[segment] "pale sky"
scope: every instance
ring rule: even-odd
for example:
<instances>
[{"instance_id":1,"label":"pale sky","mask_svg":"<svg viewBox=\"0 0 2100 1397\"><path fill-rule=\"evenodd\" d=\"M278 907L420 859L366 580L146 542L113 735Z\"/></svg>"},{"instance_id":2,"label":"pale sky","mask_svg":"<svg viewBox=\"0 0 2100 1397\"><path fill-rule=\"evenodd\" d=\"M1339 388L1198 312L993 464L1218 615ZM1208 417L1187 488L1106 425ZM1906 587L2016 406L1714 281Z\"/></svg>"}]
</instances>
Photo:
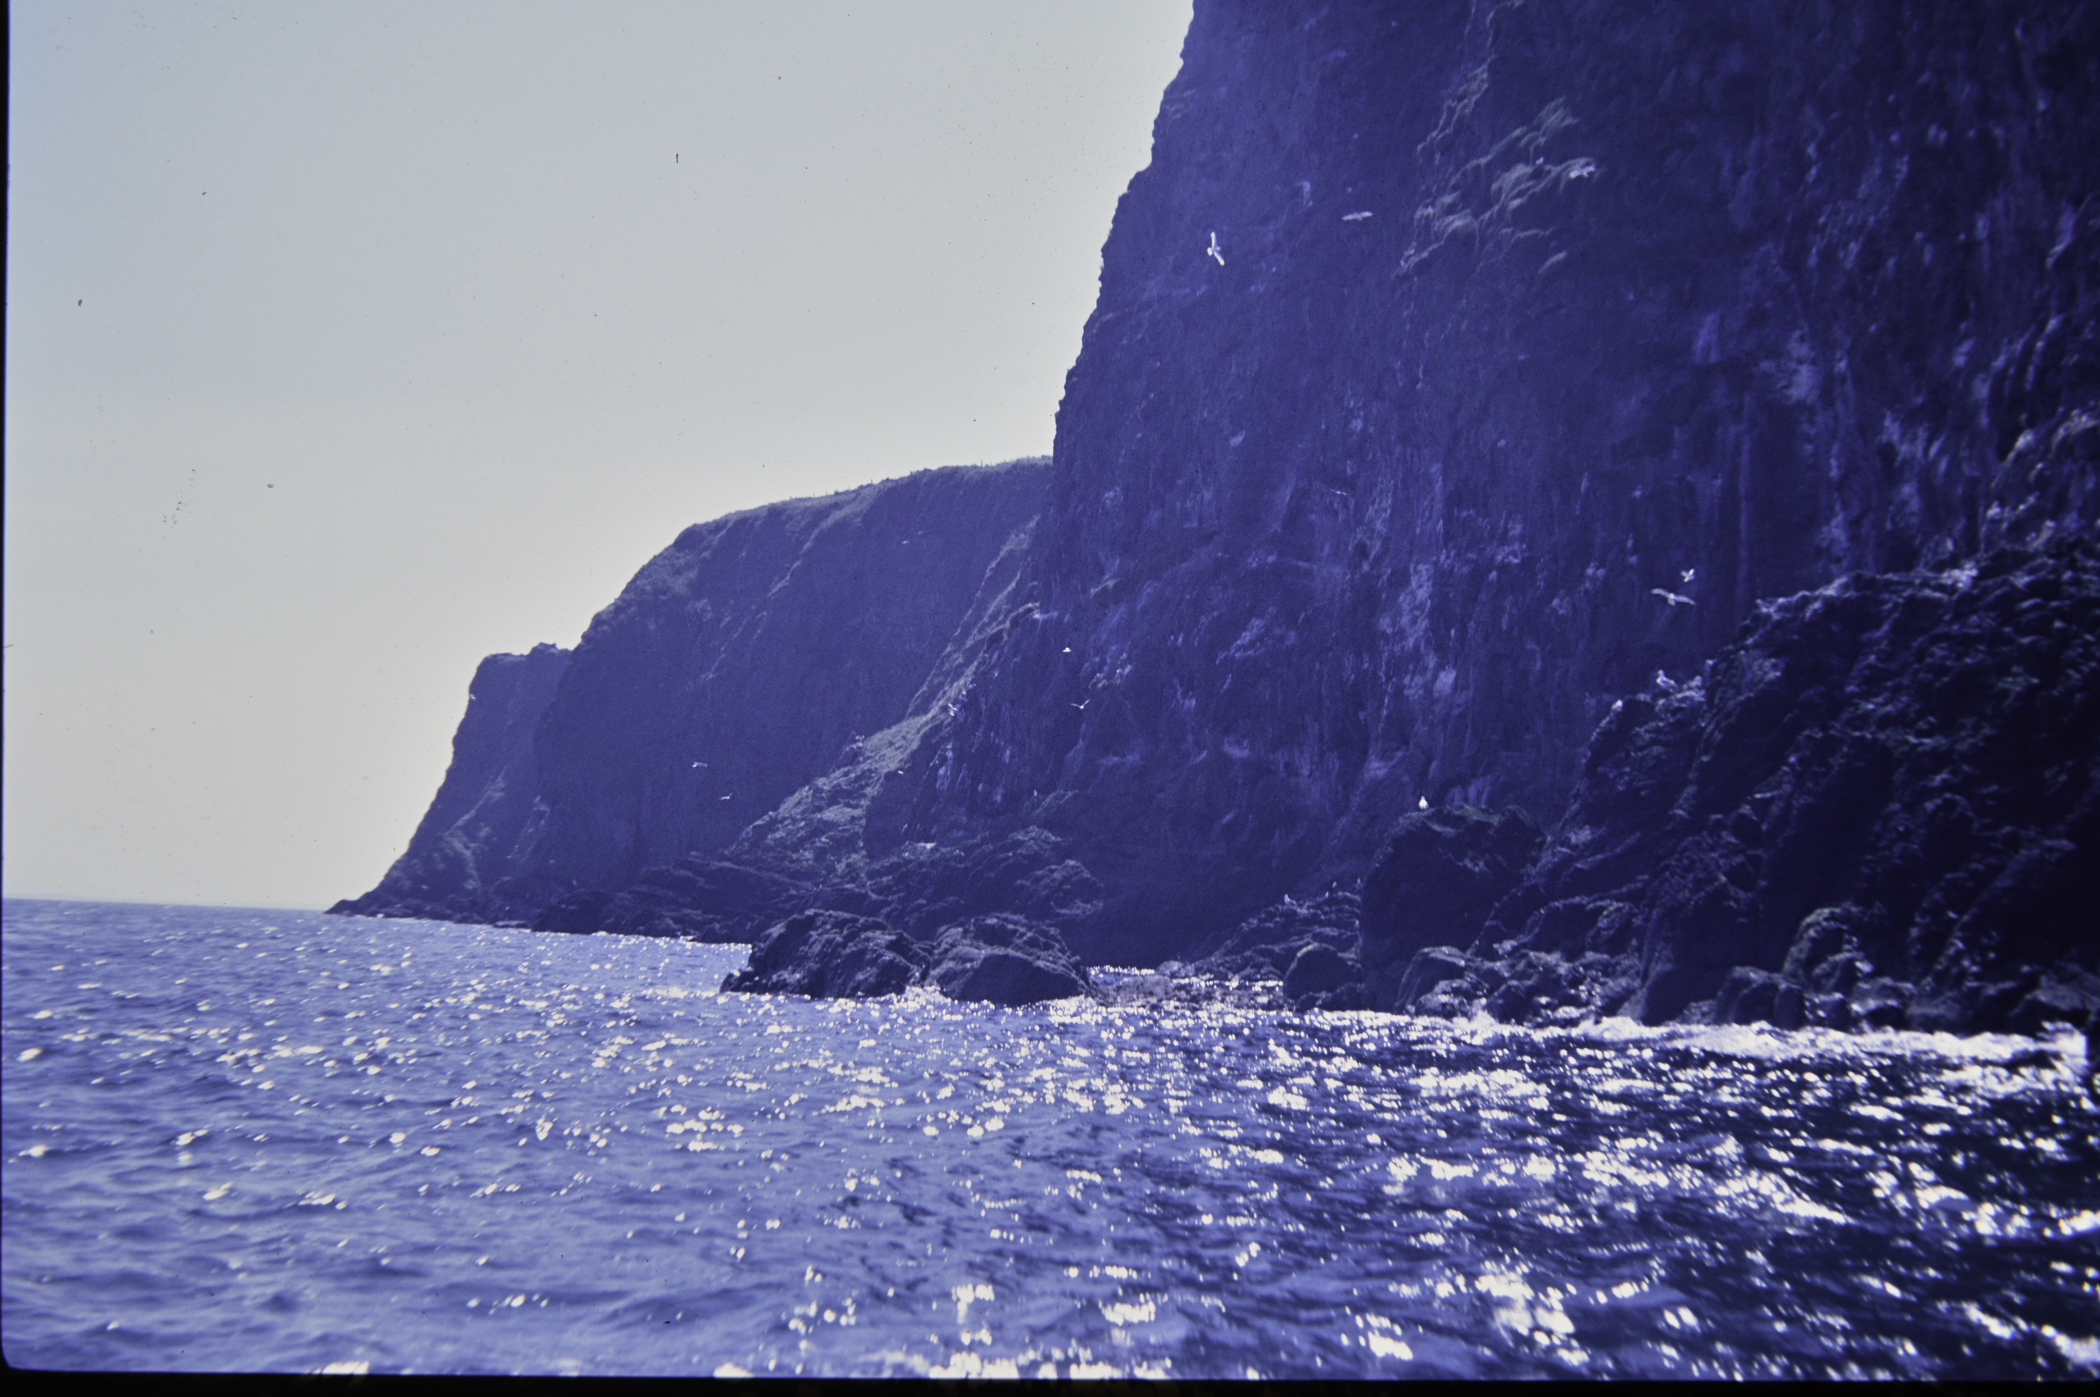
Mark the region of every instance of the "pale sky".
<instances>
[{"instance_id":1,"label":"pale sky","mask_svg":"<svg viewBox=\"0 0 2100 1397\"><path fill-rule=\"evenodd\" d=\"M8 895L314 908L370 888L401 850L441 779L472 671L483 654L576 641L591 615L686 524L782 498L824 493L922 468L1047 453L1117 196L1149 157L1150 127L1190 18L1188 0L895 3L118 3L11 5L6 410L4 885Z\"/></svg>"}]
</instances>

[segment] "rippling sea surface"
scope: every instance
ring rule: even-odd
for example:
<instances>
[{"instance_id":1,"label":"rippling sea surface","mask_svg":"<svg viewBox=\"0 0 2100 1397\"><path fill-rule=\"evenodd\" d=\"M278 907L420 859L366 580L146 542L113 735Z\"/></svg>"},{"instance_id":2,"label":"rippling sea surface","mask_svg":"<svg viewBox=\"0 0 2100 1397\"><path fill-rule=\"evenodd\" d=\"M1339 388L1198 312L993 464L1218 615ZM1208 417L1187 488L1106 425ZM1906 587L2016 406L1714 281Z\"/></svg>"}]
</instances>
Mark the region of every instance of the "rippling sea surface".
<instances>
[{"instance_id":1,"label":"rippling sea surface","mask_svg":"<svg viewBox=\"0 0 2100 1397\"><path fill-rule=\"evenodd\" d=\"M2100 1122L2077 1041L1767 1032L1598 1025L1558 1032L1343 1012L1306 1017L1193 1005L970 1007L925 994L861 1003L717 994L743 948L238 909L7 902L4 913L4 1343L10 1363L58 1369L1243 1377L1608 1376L2092 1377L2100 1370Z\"/></svg>"}]
</instances>

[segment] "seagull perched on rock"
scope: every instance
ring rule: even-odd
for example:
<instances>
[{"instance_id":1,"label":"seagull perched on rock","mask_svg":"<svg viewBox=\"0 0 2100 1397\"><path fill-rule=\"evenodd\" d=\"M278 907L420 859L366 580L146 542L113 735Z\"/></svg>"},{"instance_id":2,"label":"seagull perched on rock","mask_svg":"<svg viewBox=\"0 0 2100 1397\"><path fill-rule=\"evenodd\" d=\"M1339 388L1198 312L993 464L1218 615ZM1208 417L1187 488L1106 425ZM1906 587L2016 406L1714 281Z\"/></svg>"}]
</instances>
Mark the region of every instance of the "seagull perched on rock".
<instances>
[{"instance_id":1,"label":"seagull perched on rock","mask_svg":"<svg viewBox=\"0 0 2100 1397\"><path fill-rule=\"evenodd\" d=\"M1666 672L1659 669L1656 674L1653 683L1656 688L1663 692L1673 692L1678 685L1667 676Z\"/></svg>"},{"instance_id":2,"label":"seagull perched on rock","mask_svg":"<svg viewBox=\"0 0 2100 1397\"><path fill-rule=\"evenodd\" d=\"M1650 589L1651 593L1660 597L1673 608L1679 605L1696 606L1697 604L1692 598L1659 587Z\"/></svg>"},{"instance_id":3,"label":"seagull perched on rock","mask_svg":"<svg viewBox=\"0 0 2100 1397\"><path fill-rule=\"evenodd\" d=\"M1425 796L1418 798L1418 809L1426 811L1429 807L1429 803Z\"/></svg>"},{"instance_id":4,"label":"seagull perched on rock","mask_svg":"<svg viewBox=\"0 0 2100 1397\"><path fill-rule=\"evenodd\" d=\"M1214 230L1210 234L1210 244L1207 250L1208 255L1215 259L1220 266L1224 266L1224 261Z\"/></svg>"}]
</instances>

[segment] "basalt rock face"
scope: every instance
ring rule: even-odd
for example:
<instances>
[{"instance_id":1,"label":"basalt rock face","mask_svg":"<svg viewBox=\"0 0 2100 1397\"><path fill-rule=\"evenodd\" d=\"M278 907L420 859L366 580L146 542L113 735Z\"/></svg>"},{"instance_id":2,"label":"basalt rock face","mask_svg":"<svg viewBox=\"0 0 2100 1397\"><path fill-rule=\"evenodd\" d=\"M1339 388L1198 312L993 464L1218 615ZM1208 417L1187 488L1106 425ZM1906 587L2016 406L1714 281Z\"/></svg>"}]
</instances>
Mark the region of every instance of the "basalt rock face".
<instances>
[{"instance_id":1,"label":"basalt rock face","mask_svg":"<svg viewBox=\"0 0 2100 1397\"><path fill-rule=\"evenodd\" d=\"M1527 1020L1620 1012L1651 1022L1678 1019L2031 1032L2052 1021L2088 1022L2100 999L2100 551L2081 541L2036 553L2005 549L1953 571L1857 576L1765 606L1698 679L1629 696L1598 726L1573 800L1537 862L1469 945L1424 950L1410 962L1394 1007Z\"/></svg>"},{"instance_id":2,"label":"basalt rock face","mask_svg":"<svg viewBox=\"0 0 2100 1397\"><path fill-rule=\"evenodd\" d=\"M1123 197L1104 251L1101 292L1061 406L1050 497L1014 596L1023 606L941 731L929 733L883 791L899 839L946 845L1033 826L1056 836L1103 889L1101 913L1075 941L1089 960L1155 961L1276 901L1363 876L1394 820L1419 800L1557 812L1574 785L1587 736L1619 697L1697 670L1764 598L1819 586L1854 570L1900 571L2092 526L2100 356L2100 122L2091 54L2100 50L2100 7L1956 0L1658 7L1645 2L1317 4L1201 3L1143 170Z\"/></svg>"},{"instance_id":3,"label":"basalt rock face","mask_svg":"<svg viewBox=\"0 0 2100 1397\"><path fill-rule=\"evenodd\" d=\"M570 663L572 652L544 644L525 655L491 655L482 661L471 684L467 711L454 737L452 761L436 797L404 852L377 887L360 898L339 901L330 912L361 915L413 915L465 921L494 921L531 913L493 891L508 873L519 844L530 836L545 808L537 803L539 780L535 735L537 723Z\"/></svg>"},{"instance_id":4,"label":"basalt rock face","mask_svg":"<svg viewBox=\"0 0 2100 1397\"><path fill-rule=\"evenodd\" d=\"M594 619L575 652L535 651L513 698L482 697L517 657L486 661L446 784L409 851L376 890L338 910L487 921L512 918L575 929L623 929L746 939L789 910L767 878L708 865L754 819L855 751L862 739L919 712L944 683L951 649L1004 597L1047 481L1048 462L932 470L829 497L772 505L688 528ZM455 812L472 794L481 801L470 819Z\"/></svg>"}]
</instances>

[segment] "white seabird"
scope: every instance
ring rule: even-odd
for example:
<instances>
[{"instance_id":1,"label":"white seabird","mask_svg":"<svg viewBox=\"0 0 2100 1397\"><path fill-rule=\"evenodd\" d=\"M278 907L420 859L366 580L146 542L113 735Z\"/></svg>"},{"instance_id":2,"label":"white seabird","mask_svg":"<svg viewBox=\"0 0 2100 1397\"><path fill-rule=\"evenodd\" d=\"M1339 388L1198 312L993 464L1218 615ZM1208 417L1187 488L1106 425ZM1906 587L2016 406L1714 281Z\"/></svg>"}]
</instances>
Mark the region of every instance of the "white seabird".
<instances>
[{"instance_id":1,"label":"white seabird","mask_svg":"<svg viewBox=\"0 0 2100 1397\"><path fill-rule=\"evenodd\" d=\"M1353 213L1342 215L1342 221L1349 222L1361 221L1373 217L1372 211L1361 211Z\"/></svg>"},{"instance_id":2,"label":"white seabird","mask_svg":"<svg viewBox=\"0 0 2100 1397\"><path fill-rule=\"evenodd\" d=\"M1418 809L1425 810L1429 809L1429 803L1425 796L1418 798Z\"/></svg>"},{"instance_id":3,"label":"white seabird","mask_svg":"<svg viewBox=\"0 0 2100 1397\"><path fill-rule=\"evenodd\" d=\"M1697 606L1696 602L1689 597L1659 587L1650 589L1652 594L1659 596L1673 608L1678 605Z\"/></svg>"},{"instance_id":4,"label":"white seabird","mask_svg":"<svg viewBox=\"0 0 2100 1397\"><path fill-rule=\"evenodd\" d=\"M1681 579L1682 583L1688 585L1694 580L1696 573L1696 568L1687 568L1681 572Z\"/></svg>"},{"instance_id":5,"label":"white seabird","mask_svg":"<svg viewBox=\"0 0 2100 1397\"><path fill-rule=\"evenodd\" d=\"M1207 252L1221 266L1225 265L1214 229L1210 234L1210 242Z\"/></svg>"}]
</instances>

